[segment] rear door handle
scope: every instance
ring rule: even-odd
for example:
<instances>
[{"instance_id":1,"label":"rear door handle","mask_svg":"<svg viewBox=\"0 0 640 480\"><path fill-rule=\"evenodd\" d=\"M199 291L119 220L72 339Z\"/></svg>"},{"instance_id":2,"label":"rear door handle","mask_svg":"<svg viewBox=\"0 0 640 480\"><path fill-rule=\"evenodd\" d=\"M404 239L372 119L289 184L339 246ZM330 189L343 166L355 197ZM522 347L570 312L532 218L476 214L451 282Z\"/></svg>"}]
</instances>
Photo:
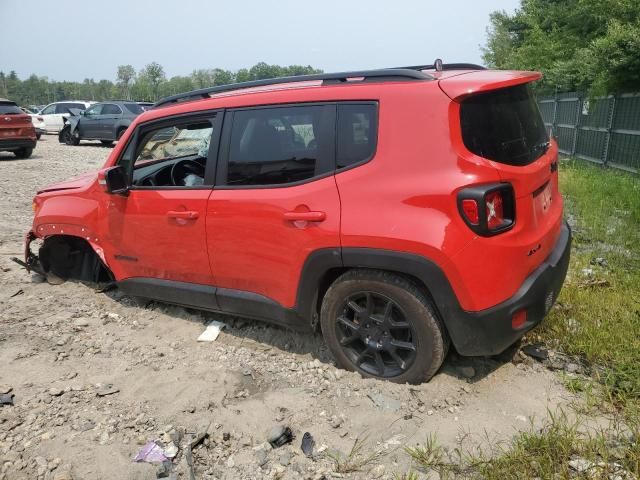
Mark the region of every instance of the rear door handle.
<instances>
[{"instance_id":1,"label":"rear door handle","mask_svg":"<svg viewBox=\"0 0 640 480\"><path fill-rule=\"evenodd\" d=\"M326 213L321 211L310 211L302 212L290 211L284 213L285 220L290 221L297 221L318 222L323 222L326 218Z\"/></svg>"},{"instance_id":2,"label":"rear door handle","mask_svg":"<svg viewBox=\"0 0 640 480\"><path fill-rule=\"evenodd\" d=\"M168 211L166 215L170 218L181 219L194 220L198 218L199 214L197 211Z\"/></svg>"}]
</instances>

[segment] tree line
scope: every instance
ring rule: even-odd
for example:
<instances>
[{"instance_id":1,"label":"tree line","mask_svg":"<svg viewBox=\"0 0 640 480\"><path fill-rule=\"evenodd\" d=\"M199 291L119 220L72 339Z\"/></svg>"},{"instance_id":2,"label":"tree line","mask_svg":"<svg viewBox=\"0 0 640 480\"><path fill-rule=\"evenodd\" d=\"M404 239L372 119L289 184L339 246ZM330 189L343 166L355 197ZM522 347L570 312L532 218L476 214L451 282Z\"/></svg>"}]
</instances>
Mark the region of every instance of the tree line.
<instances>
[{"instance_id":1,"label":"tree line","mask_svg":"<svg viewBox=\"0 0 640 480\"><path fill-rule=\"evenodd\" d=\"M24 80L20 79L14 70L8 73L0 72L0 97L7 98L21 105L42 105L57 101L73 99L98 101L119 99L139 101L155 101L163 97L196 89L239 82L278 77L322 73L322 71L309 66L296 65L284 66L272 65L262 62L248 68L232 71L218 68L194 70L190 75L167 78L162 66L156 62L152 62L137 72L132 65L118 65L115 82L104 79L97 81L89 77L80 82L51 80L46 77L33 74Z\"/></svg>"},{"instance_id":2,"label":"tree line","mask_svg":"<svg viewBox=\"0 0 640 480\"><path fill-rule=\"evenodd\" d=\"M640 3L636 0L522 0L520 8L512 15L500 10L491 15L487 41L484 51L484 60L488 66L504 69L536 70L544 72L544 79L537 85L541 93L580 91L595 95L624 92L640 92Z\"/></svg>"}]
</instances>

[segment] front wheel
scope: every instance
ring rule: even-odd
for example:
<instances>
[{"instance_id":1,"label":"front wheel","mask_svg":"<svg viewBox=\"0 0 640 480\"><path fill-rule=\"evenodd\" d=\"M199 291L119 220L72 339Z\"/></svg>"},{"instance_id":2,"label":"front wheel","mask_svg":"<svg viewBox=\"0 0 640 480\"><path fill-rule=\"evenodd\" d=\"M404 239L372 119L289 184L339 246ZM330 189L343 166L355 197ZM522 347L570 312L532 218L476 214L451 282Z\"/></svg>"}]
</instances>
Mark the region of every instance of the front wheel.
<instances>
[{"instance_id":1,"label":"front wheel","mask_svg":"<svg viewBox=\"0 0 640 480\"><path fill-rule=\"evenodd\" d=\"M105 140L101 140L102 145L106 147L109 147L113 146L113 141Z\"/></svg>"},{"instance_id":2,"label":"front wheel","mask_svg":"<svg viewBox=\"0 0 640 480\"><path fill-rule=\"evenodd\" d=\"M77 146L79 143L79 137L71 133L69 126L65 126L61 132L60 131L59 139L61 143L65 143L66 145Z\"/></svg>"},{"instance_id":3,"label":"front wheel","mask_svg":"<svg viewBox=\"0 0 640 480\"><path fill-rule=\"evenodd\" d=\"M351 270L340 277L331 285L322 302L321 315L321 326L324 338L338 365L345 369L358 372L364 376L388 380L399 383L419 383L429 380L437 371L444 360L449 344L448 336L434 308L425 293L413 282L401 276L387 272L370 270Z\"/></svg>"}]
</instances>

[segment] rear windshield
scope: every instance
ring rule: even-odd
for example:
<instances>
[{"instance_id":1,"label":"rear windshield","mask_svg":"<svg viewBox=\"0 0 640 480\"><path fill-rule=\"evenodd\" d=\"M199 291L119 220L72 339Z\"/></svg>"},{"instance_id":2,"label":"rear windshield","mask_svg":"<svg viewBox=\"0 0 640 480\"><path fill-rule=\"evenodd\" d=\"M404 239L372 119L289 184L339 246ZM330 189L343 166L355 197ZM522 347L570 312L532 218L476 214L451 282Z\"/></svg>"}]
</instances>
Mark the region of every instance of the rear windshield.
<instances>
[{"instance_id":1,"label":"rear windshield","mask_svg":"<svg viewBox=\"0 0 640 480\"><path fill-rule=\"evenodd\" d=\"M140 114L144 112L144 110L140 105L133 103L126 103L125 106L128 111L136 115Z\"/></svg>"},{"instance_id":2,"label":"rear windshield","mask_svg":"<svg viewBox=\"0 0 640 480\"><path fill-rule=\"evenodd\" d=\"M539 110L532 93L526 84L472 96L461 103L461 124L463 140L466 148L475 154L497 162L513 165L525 165L534 161L545 153L549 145L549 139Z\"/></svg>"},{"instance_id":3,"label":"rear windshield","mask_svg":"<svg viewBox=\"0 0 640 480\"><path fill-rule=\"evenodd\" d=\"M23 113L21 109L15 104L13 103L4 102L0 103L0 114L21 114Z\"/></svg>"}]
</instances>

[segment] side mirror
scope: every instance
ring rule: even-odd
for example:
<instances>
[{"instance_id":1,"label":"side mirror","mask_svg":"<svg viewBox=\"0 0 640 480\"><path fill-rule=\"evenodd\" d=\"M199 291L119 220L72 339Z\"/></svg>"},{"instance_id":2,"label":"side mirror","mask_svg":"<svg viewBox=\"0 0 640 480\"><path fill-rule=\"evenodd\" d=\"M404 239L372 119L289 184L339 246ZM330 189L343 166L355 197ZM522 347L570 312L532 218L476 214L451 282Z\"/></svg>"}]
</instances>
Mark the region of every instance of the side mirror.
<instances>
[{"instance_id":1,"label":"side mirror","mask_svg":"<svg viewBox=\"0 0 640 480\"><path fill-rule=\"evenodd\" d=\"M102 171L100 176L99 181L105 188L106 192L112 194L128 195L128 184L126 172L123 166L119 165Z\"/></svg>"}]
</instances>

